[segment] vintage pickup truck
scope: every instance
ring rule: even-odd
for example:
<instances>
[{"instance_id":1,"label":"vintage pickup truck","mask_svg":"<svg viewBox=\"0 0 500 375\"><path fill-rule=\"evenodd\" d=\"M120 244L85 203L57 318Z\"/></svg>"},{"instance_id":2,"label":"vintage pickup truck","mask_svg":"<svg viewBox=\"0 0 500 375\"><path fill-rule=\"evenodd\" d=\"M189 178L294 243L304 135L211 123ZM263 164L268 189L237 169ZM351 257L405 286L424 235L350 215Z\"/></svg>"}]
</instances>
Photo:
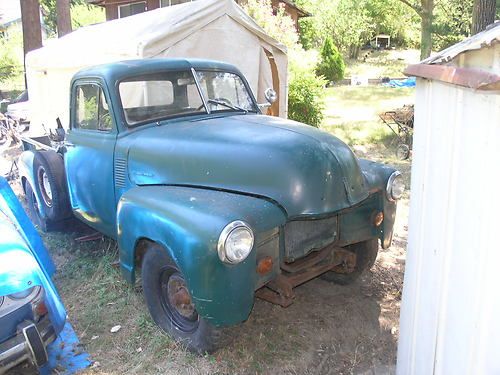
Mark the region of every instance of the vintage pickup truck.
<instances>
[{"instance_id":1,"label":"vintage pickup truck","mask_svg":"<svg viewBox=\"0 0 500 375\"><path fill-rule=\"evenodd\" d=\"M120 251L120 264L125 279L134 284L139 268L146 302L154 321L175 339L184 341L188 348L199 353L214 351L225 342L225 328L247 320L256 297L287 307L294 299L293 287L320 275L327 280L345 284L353 281L375 262L379 241L384 249L391 245L397 201L405 190L400 173L390 167L365 160L358 160L348 146L334 136L304 124L263 115L246 80L235 66L212 61L173 59L151 59L113 63L86 69L76 74L71 83L70 123L68 133L58 129L58 148L47 139L32 140L20 158L20 173L25 193L40 226L45 230L72 214L98 231L117 240ZM276 98L272 90L266 90L266 98L271 102Z\"/></svg>"}]
</instances>

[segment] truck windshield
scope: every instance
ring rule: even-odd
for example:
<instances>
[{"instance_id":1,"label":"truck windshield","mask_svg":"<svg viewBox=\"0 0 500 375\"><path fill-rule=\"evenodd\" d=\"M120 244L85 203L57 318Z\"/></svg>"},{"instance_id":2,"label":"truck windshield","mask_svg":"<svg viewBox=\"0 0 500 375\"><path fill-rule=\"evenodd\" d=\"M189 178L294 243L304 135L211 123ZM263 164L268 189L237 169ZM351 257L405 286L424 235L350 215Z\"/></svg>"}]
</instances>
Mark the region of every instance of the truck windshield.
<instances>
[{"instance_id":1,"label":"truck windshield","mask_svg":"<svg viewBox=\"0 0 500 375\"><path fill-rule=\"evenodd\" d=\"M256 107L242 79L237 75L233 73L216 71L196 71L199 84L210 112L226 111L235 110L249 112L256 112Z\"/></svg>"},{"instance_id":2,"label":"truck windshield","mask_svg":"<svg viewBox=\"0 0 500 375\"><path fill-rule=\"evenodd\" d=\"M192 71L175 71L144 74L127 79L119 83L119 91L126 122L131 126L138 125L142 123L184 115L229 111L257 112L256 107L242 79L237 75L229 72L211 71Z\"/></svg>"}]
</instances>

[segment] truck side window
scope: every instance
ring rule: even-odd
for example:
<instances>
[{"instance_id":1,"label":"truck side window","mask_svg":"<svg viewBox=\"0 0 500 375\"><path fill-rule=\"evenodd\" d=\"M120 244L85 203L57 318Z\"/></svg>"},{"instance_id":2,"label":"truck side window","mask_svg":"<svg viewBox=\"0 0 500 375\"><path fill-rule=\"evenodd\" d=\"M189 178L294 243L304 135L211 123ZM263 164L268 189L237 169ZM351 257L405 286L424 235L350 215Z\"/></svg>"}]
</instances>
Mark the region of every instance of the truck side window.
<instances>
[{"instance_id":1,"label":"truck side window","mask_svg":"<svg viewBox=\"0 0 500 375\"><path fill-rule=\"evenodd\" d=\"M107 104L104 94L99 86L95 84L83 84L76 87L76 116L75 127L78 128L88 130L93 130L108 131L112 129L112 123L108 105Z\"/></svg>"}]
</instances>

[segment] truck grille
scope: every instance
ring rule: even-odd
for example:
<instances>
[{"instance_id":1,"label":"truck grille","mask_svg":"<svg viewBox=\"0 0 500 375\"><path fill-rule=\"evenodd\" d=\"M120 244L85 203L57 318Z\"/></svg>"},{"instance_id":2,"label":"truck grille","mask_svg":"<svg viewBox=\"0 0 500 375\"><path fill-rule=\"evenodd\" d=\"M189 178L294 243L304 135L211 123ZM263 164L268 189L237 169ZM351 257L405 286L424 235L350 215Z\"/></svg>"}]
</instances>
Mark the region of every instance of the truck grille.
<instances>
[{"instance_id":1,"label":"truck grille","mask_svg":"<svg viewBox=\"0 0 500 375\"><path fill-rule=\"evenodd\" d=\"M291 262L304 256L313 250L322 248L336 241L338 237L337 232L338 222L337 215L326 219L304 220L289 221L285 226L284 232L285 246L285 262Z\"/></svg>"}]
</instances>

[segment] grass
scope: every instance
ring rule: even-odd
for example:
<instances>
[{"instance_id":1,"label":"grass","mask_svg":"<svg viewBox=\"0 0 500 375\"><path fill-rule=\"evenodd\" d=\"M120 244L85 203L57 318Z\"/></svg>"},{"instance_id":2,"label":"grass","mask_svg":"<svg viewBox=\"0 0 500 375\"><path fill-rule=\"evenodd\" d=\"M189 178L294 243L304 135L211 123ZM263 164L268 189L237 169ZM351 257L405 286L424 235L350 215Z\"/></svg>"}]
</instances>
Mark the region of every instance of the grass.
<instances>
[{"instance_id":1,"label":"grass","mask_svg":"<svg viewBox=\"0 0 500 375\"><path fill-rule=\"evenodd\" d=\"M322 129L331 132L348 144L352 146L356 145L377 144L390 142L393 134L390 130L378 117L380 113L401 107L405 104L414 104L414 88L390 88L379 86L340 86L326 89L325 102L325 118Z\"/></svg>"},{"instance_id":2,"label":"grass","mask_svg":"<svg viewBox=\"0 0 500 375\"><path fill-rule=\"evenodd\" d=\"M369 85L371 86L342 86L326 88L325 97L325 118L321 128L335 135L349 145L356 153L360 157L368 158L383 163L392 165L402 172L406 186L410 187L410 161L401 161L396 156L397 139L394 134L379 118L380 113L398 108L408 104L414 104L415 88L393 88ZM408 189L405 194L406 199L409 195Z\"/></svg>"},{"instance_id":3,"label":"grass","mask_svg":"<svg viewBox=\"0 0 500 375\"><path fill-rule=\"evenodd\" d=\"M404 77L403 72L407 65L419 62L419 50L385 50L383 51L375 51L371 52L367 51L362 51L357 59L350 59L346 60L346 70L345 77L350 77L354 75L359 76L364 76L370 78L375 78L388 77L395 78Z\"/></svg>"}]
</instances>

